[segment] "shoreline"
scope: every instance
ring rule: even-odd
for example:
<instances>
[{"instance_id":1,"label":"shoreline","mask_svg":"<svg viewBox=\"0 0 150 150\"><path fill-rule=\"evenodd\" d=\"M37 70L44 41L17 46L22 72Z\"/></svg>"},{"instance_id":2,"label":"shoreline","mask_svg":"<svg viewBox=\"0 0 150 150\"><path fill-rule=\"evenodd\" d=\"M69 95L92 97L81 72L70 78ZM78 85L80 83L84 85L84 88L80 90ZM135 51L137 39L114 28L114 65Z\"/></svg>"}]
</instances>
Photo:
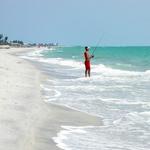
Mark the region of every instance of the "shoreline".
<instances>
[{"instance_id":1,"label":"shoreline","mask_svg":"<svg viewBox=\"0 0 150 150\"><path fill-rule=\"evenodd\" d=\"M34 50L34 48L12 48L8 49L0 49L0 71L1 75L0 78L1 82L0 89L0 125L0 132L1 136L0 141L0 149L11 150L41 150L45 149L60 150L60 149L52 139L58 135L56 134L62 130L61 126L98 126L102 125L102 121L97 117L92 116L66 107L53 104L45 102L42 96L40 85L47 79L47 75L43 73L31 62L24 59L18 57L17 54L20 53L29 52Z\"/></svg>"}]
</instances>

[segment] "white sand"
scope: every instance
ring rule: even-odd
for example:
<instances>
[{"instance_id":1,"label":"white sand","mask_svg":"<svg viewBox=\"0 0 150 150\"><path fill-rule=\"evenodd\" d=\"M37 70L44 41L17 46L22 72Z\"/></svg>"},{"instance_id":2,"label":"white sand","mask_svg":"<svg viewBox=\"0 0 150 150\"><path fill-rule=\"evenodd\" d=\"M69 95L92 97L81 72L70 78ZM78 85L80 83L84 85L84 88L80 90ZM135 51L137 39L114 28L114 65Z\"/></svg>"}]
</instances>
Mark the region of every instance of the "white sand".
<instances>
[{"instance_id":1,"label":"white sand","mask_svg":"<svg viewBox=\"0 0 150 150\"><path fill-rule=\"evenodd\" d=\"M10 49L0 49L0 150L60 150L55 145L52 139L61 128L59 127L62 125L80 126L87 125L100 125L101 121L97 117L93 117L83 113L72 110L67 108L45 103L42 97L40 89L40 83L45 80L48 76L44 75L31 64L28 62L14 55L16 52L29 51L32 49L18 48Z\"/></svg>"}]
</instances>

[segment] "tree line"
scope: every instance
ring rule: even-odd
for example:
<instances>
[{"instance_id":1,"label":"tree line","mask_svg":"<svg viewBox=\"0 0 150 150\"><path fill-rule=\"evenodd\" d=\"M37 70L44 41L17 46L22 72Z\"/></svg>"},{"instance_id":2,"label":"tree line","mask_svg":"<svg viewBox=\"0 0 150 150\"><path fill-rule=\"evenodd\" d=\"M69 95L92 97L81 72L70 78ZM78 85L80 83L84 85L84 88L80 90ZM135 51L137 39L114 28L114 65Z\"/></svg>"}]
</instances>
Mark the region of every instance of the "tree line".
<instances>
[{"instance_id":1,"label":"tree line","mask_svg":"<svg viewBox=\"0 0 150 150\"><path fill-rule=\"evenodd\" d=\"M17 40L15 40L8 42L8 36L4 36L3 34L0 34L0 45L14 45L12 44L24 45L23 41Z\"/></svg>"},{"instance_id":2,"label":"tree line","mask_svg":"<svg viewBox=\"0 0 150 150\"><path fill-rule=\"evenodd\" d=\"M4 45L15 46L24 46L27 44L24 45L24 42L20 40L14 40L8 41L8 36L4 36L3 34L0 34L0 45ZM45 44L41 43L36 44L38 43L28 43L28 46L32 47L33 46L37 46L41 47L42 46L46 47L57 46L60 44L56 43L43 43Z\"/></svg>"},{"instance_id":3,"label":"tree line","mask_svg":"<svg viewBox=\"0 0 150 150\"><path fill-rule=\"evenodd\" d=\"M8 37L6 35L4 38L3 34L0 34L0 43L1 45L5 45L8 44Z\"/></svg>"}]
</instances>

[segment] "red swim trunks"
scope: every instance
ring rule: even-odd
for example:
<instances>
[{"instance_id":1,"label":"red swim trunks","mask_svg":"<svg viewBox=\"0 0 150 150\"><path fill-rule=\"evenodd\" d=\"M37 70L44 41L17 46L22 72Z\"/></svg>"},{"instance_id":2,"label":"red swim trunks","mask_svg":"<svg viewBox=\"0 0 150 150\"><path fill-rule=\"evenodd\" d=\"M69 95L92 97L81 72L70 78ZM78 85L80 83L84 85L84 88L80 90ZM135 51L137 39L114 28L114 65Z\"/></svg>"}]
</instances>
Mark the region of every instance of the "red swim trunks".
<instances>
[{"instance_id":1,"label":"red swim trunks","mask_svg":"<svg viewBox=\"0 0 150 150\"><path fill-rule=\"evenodd\" d=\"M85 61L85 66L86 70L90 70L90 61Z\"/></svg>"}]
</instances>

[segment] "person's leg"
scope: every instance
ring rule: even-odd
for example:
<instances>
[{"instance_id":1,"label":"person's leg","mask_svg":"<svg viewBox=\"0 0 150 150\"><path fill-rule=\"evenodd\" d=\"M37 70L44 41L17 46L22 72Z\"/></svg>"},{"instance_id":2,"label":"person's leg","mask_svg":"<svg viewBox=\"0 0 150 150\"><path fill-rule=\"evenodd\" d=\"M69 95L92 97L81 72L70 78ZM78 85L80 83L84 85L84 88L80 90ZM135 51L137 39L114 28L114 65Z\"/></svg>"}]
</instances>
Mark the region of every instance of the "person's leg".
<instances>
[{"instance_id":1,"label":"person's leg","mask_svg":"<svg viewBox=\"0 0 150 150\"><path fill-rule=\"evenodd\" d=\"M90 68L88 71L88 75L90 78Z\"/></svg>"},{"instance_id":2,"label":"person's leg","mask_svg":"<svg viewBox=\"0 0 150 150\"><path fill-rule=\"evenodd\" d=\"M85 71L85 77L87 77L87 68Z\"/></svg>"}]
</instances>

